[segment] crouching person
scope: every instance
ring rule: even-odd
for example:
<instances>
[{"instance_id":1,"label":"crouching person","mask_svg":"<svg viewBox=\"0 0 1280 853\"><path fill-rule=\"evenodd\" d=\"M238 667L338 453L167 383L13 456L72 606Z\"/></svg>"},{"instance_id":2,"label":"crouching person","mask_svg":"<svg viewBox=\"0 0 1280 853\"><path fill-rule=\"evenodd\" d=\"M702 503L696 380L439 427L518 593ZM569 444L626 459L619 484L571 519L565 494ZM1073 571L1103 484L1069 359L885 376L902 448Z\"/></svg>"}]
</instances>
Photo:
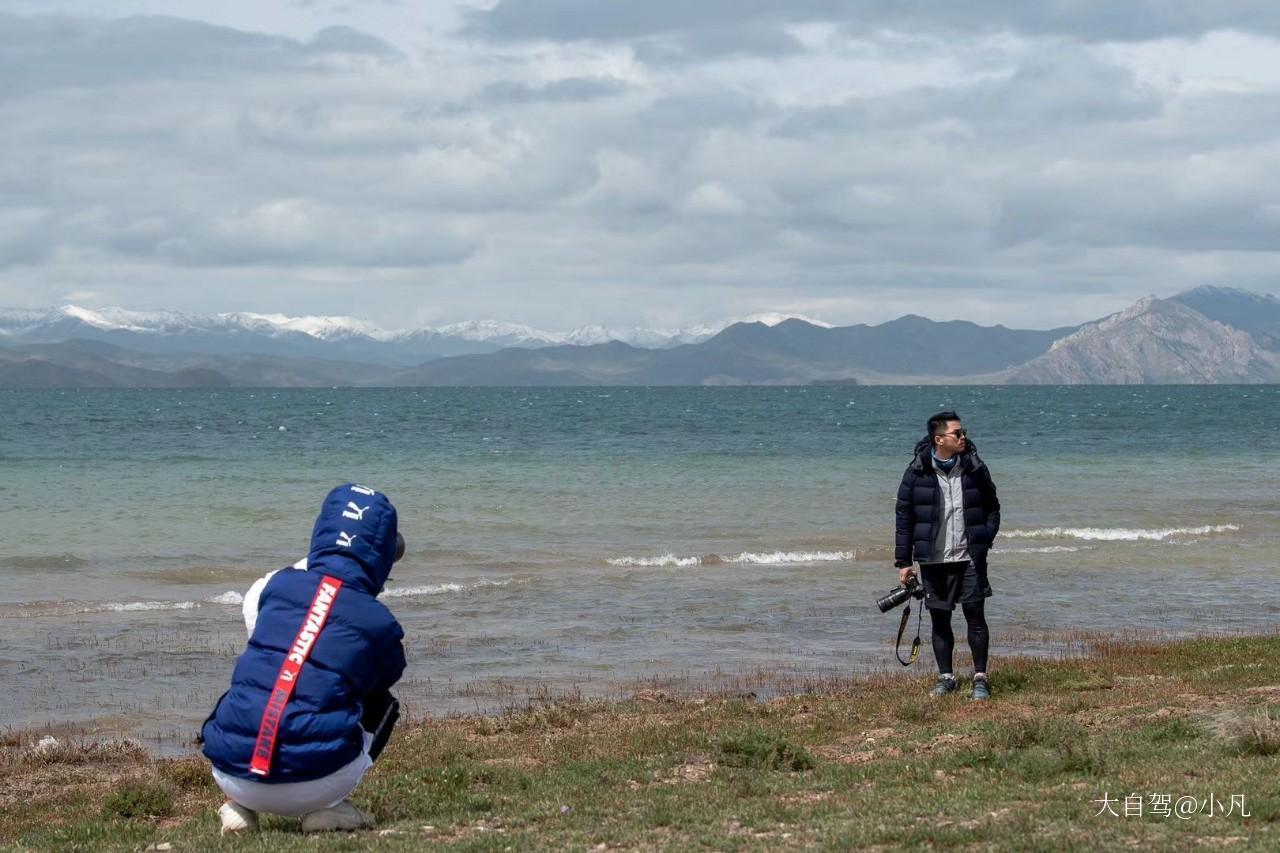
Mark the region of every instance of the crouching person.
<instances>
[{"instance_id":1,"label":"crouching person","mask_svg":"<svg viewBox=\"0 0 1280 853\"><path fill-rule=\"evenodd\" d=\"M203 753L212 762L214 779L229 801L220 808L223 834L256 831L258 811L302 818L302 831L353 830L372 827L373 817L346 801L385 743L398 715L398 705L389 692L405 670L402 628L378 598L395 561L403 554L404 542L397 530L397 511L387 498L363 486L349 484L333 489L325 499L314 528L308 557L291 567L273 572L252 585L243 606L250 639L236 664L230 686L202 727Z\"/></svg>"}]
</instances>

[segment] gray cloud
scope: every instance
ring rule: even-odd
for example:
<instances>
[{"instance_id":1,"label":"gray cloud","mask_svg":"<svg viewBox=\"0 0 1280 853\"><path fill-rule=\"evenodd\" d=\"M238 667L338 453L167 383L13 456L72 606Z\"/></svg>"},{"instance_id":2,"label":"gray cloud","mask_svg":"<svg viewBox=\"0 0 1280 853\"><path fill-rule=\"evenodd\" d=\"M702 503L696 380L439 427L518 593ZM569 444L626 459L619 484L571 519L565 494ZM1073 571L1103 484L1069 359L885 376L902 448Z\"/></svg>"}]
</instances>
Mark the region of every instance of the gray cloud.
<instances>
[{"instance_id":1,"label":"gray cloud","mask_svg":"<svg viewBox=\"0 0 1280 853\"><path fill-rule=\"evenodd\" d=\"M399 134L387 132L385 109L349 109L333 101L333 84L361 76L326 63L336 55L400 61L403 55L379 40L345 28L326 28L309 41L295 41L165 18L137 18L103 22L42 18L12 20L0 56L4 74L21 67L24 84L0 100L0 110L20 162L0 171L0 186L27 202L26 214L0 226L4 241L0 264L27 264L61 250L186 265L428 266L461 261L480 244L466 227L411 204L390 207L363 179L341 181L342 163L364 165L413 153L429 142L430 134L402 119ZM39 221L44 249L29 246L31 221ZM379 178L389 187L397 178L387 173Z\"/></svg>"},{"instance_id":2,"label":"gray cloud","mask_svg":"<svg viewBox=\"0 0 1280 853\"><path fill-rule=\"evenodd\" d=\"M1029 3L1016 0L976 0L964 3L937 0L897 4L880 0L704 0L695 4L676 0L652 0L644 3L604 4L587 0L501 0L491 8L469 13L466 32L498 39L548 39L557 41L642 39L647 37L738 29L747 26L781 29L790 25L819 22L840 24L859 35L886 28L915 32L962 32L1007 31L1036 35L1066 36L1091 41L1127 41L1174 37L1193 37L1221 28L1280 35L1280 7L1260 0L1225 0L1213 3L1153 0L1124 4L1100 0L1079 0L1069 3Z\"/></svg>"},{"instance_id":3,"label":"gray cloud","mask_svg":"<svg viewBox=\"0 0 1280 853\"><path fill-rule=\"evenodd\" d=\"M947 87L929 86L903 93L849 99L838 105L792 110L776 124L776 133L803 138L816 135L847 133L867 128L933 128L936 133L986 137L987 142L1004 146L1041 135L1050 127L1068 130L1108 123L1145 121L1158 116L1163 106L1158 93L1140 83L1130 70L1104 60L1089 51L1058 44L1030 56L1002 77L985 77Z\"/></svg>"},{"instance_id":4,"label":"gray cloud","mask_svg":"<svg viewBox=\"0 0 1280 853\"><path fill-rule=\"evenodd\" d=\"M385 61L399 60L403 55L388 43L346 27L328 27L306 42L167 17L142 16L102 21L53 16L25 18L0 14L0 74L9 95L55 88L95 88L132 83L193 82L240 77L312 74L326 70L336 58L363 57Z\"/></svg>"},{"instance_id":5,"label":"gray cloud","mask_svg":"<svg viewBox=\"0 0 1280 853\"><path fill-rule=\"evenodd\" d=\"M332 26L319 31L306 46L310 53L323 55L331 53L353 55L364 55L392 59L404 59L403 53L385 41L347 26Z\"/></svg>"},{"instance_id":6,"label":"gray cloud","mask_svg":"<svg viewBox=\"0 0 1280 853\"><path fill-rule=\"evenodd\" d=\"M693 63L708 58L720 58L740 56L754 56L778 58L802 53L804 48L801 42L782 28L763 22L734 22L730 20L713 27L700 28L658 37L638 38L635 42L636 57L646 63L661 65L676 65Z\"/></svg>"},{"instance_id":7,"label":"gray cloud","mask_svg":"<svg viewBox=\"0 0 1280 853\"><path fill-rule=\"evenodd\" d=\"M464 108L470 109L541 102L584 102L618 95L626 92L627 86L624 81L608 78L573 77L558 80L537 86L522 82L503 80L488 84L476 95L464 104Z\"/></svg>"},{"instance_id":8,"label":"gray cloud","mask_svg":"<svg viewBox=\"0 0 1280 853\"><path fill-rule=\"evenodd\" d=\"M905 310L1039 327L1085 320L1144 295L1210 282L1275 288L1280 200L1269 188L1280 160L1280 84L1234 77L1169 80L1121 49L1091 44L1095 5L1083 4L1072 33L1041 9L1019 25L995 25L997 4L980 4L970 38L880 32L898 6L800 1L796 4L691 4L682 22L670 4L630 4L611 20L582 5L583 19L560 21L574 6L544 2L518 25L512 15L534 8L506 2L469 22L502 39L476 42L408 32L395 44L334 23L319 10L313 36L295 38L174 19L3 18L0 27L0 105L6 156L0 159L0 304L46 304L73 290L132 307L360 313L393 325L495 316L558 328L585 322L679 324L770 310L797 310L839 323L883 319ZM839 27L801 34L794 24L849 15L856 7L867 13L855 39ZM953 13L938 6L928 30L952 27ZM573 44L516 43L557 32ZM1134 37L1119 23L1106 41Z\"/></svg>"},{"instance_id":9,"label":"gray cloud","mask_svg":"<svg viewBox=\"0 0 1280 853\"><path fill-rule=\"evenodd\" d=\"M388 217L375 210L330 209L307 199L279 199L241 209L228 209L216 215L178 217L168 220L153 216L123 221L113 212L103 211L101 217L83 218L75 223L77 242L84 245L98 244L141 260L151 259L181 266L284 266L377 268L388 267L427 267L464 260L478 246L478 240L461 234L435 217L421 215Z\"/></svg>"}]
</instances>

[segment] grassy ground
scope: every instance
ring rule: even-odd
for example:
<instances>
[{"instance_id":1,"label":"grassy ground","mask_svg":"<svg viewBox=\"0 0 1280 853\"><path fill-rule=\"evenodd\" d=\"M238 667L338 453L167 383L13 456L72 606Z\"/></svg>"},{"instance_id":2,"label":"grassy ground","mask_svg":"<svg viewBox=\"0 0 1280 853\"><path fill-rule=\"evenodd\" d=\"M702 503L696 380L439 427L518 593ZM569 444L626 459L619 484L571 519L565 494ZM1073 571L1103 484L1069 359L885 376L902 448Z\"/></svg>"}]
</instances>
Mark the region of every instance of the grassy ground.
<instances>
[{"instance_id":1,"label":"grassy ground","mask_svg":"<svg viewBox=\"0 0 1280 853\"><path fill-rule=\"evenodd\" d=\"M939 700L928 699L926 672L811 685L811 693L763 702L735 698L674 699L654 690L625 703L571 702L499 716L431 720L403 727L353 799L379 817L379 830L320 838L301 836L297 820L267 818L259 836L220 840L215 809L220 799L200 759L156 761L130 745L34 747L30 736L10 735L0 750L0 843L23 850L172 850L423 849L473 850L618 849L956 848L1013 850L1186 849L1277 850L1280 841L1280 635L1159 643L1099 643L1082 660L1002 660L991 703L974 704L961 692ZM1171 809L1197 807L1192 814L1160 814L1153 795L1168 796Z\"/></svg>"}]
</instances>

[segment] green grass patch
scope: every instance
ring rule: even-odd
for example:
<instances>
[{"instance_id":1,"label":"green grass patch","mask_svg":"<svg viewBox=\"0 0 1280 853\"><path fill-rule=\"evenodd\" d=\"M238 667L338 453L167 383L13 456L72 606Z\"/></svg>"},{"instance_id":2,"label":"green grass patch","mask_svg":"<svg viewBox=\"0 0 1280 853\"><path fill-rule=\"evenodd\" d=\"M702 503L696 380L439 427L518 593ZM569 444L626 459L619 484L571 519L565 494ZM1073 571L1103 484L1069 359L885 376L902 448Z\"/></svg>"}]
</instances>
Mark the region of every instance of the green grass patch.
<instances>
[{"instance_id":1,"label":"green grass patch","mask_svg":"<svg viewBox=\"0 0 1280 853\"><path fill-rule=\"evenodd\" d=\"M173 812L174 802L174 792L171 785L163 781L141 780L128 780L120 784L105 797L102 807L102 814L106 817L115 817L128 819L143 818L157 818L169 816Z\"/></svg>"},{"instance_id":2,"label":"green grass patch","mask_svg":"<svg viewBox=\"0 0 1280 853\"><path fill-rule=\"evenodd\" d=\"M723 736L717 744L723 764L734 767L746 767L797 772L814 768L814 759L809 753L782 737L765 731L755 730Z\"/></svg>"},{"instance_id":3,"label":"green grass patch","mask_svg":"<svg viewBox=\"0 0 1280 853\"><path fill-rule=\"evenodd\" d=\"M1143 730L1142 734L1154 744L1163 745L1174 744L1197 740L1206 734L1202 726L1186 718L1176 717L1159 723L1147 726Z\"/></svg>"},{"instance_id":4,"label":"green grass patch","mask_svg":"<svg viewBox=\"0 0 1280 853\"><path fill-rule=\"evenodd\" d=\"M1017 750L1035 746L1040 746L1058 749L1066 748L1085 740L1086 734L1081 725L1065 720L1051 717L1016 720L997 727L987 735L987 741L992 747L1004 750Z\"/></svg>"},{"instance_id":5,"label":"green grass patch","mask_svg":"<svg viewBox=\"0 0 1280 853\"><path fill-rule=\"evenodd\" d=\"M1112 679L1104 675L1096 673L1081 673L1070 677L1064 677L1054 680L1054 686L1058 689L1063 691L1078 692L1108 690L1115 686Z\"/></svg>"}]
</instances>

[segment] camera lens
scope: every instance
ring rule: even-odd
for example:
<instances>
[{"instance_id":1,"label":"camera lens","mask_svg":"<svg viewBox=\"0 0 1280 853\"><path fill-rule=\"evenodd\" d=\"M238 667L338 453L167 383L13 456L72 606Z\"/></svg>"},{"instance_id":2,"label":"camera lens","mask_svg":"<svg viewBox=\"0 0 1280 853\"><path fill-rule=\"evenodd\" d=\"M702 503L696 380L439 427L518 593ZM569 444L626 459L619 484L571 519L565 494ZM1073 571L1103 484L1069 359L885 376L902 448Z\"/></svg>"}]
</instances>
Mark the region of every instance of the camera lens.
<instances>
[{"instance_id":1,"label":"camera lens","mask_svg":"<svg viewBox=\"0 0 1280 853\"><path fill-rule=\"evenodd\" d=\"M904 603L912 594L912 588L905 586L895 589L875 602L881 613L886 612Z\"/></svg>"}]
</instances>

